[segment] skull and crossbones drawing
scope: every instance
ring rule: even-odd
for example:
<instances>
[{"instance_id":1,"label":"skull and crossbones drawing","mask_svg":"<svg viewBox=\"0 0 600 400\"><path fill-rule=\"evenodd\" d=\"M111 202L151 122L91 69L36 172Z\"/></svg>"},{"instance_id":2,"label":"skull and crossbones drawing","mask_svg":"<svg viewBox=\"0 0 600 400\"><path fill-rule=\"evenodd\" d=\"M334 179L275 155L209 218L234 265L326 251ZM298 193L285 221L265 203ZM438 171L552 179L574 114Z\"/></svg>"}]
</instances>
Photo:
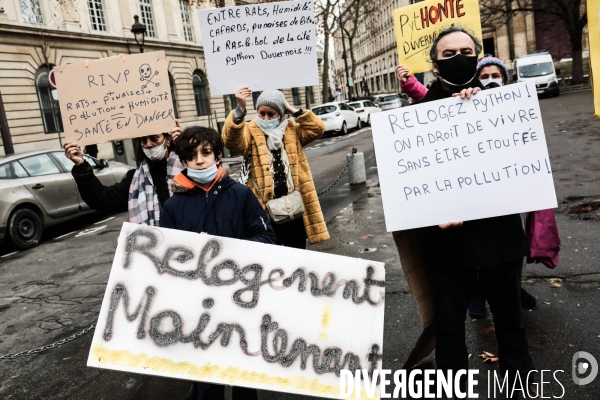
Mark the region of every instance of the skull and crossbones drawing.
<instances>
[{"instance_id":1,"label":"skull and crossbones drawing","mask_svg":"<svg viewBox=\"0 0 600 400\"><path fill-rule=\"evenodd\" d=\"M152 71L152 69L149 64L148 65L147 63L140 66L139 70L141 77L140 76L140 81L145 82L141 87L141 89L144 89L151 83L155 85L155 87L157 87L161 84L152 81L152 78L159 74L159 72L157 71Z\"/></svg>"}]
</instances>

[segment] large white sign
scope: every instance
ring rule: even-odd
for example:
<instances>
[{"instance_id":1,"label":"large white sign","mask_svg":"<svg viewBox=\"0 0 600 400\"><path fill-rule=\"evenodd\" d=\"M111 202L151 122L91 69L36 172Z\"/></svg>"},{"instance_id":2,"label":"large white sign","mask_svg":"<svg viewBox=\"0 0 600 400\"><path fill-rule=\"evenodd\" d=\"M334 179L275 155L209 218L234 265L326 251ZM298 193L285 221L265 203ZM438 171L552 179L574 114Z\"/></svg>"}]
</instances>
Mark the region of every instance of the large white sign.
<instances>
[{"instance_id":1,"label":"large white sign","mask_svg":"<svg viewBox=\"0 0 600 400\"><path fill-rule=\"evenodd\" d=\"M380 371L383 338L384 306L384 267L382 263L247 241L125 223L123 226L93 339L87 365L117 370L334 398L340 397L340 369Z\"/></svg>"},{"instance_id":2,"label":"large white sign","mask_svg":"<svg viewBox=\"0 0 600 400\"><path fill-rule=\"evenodd\" d=\"M291 1L203 10L198 10L211 95L233 94L239 87L249 86L253 91L319 85L313 1Z\"/></svg>"},{"instance_id":3,"label":"large white sign","mask_svg":"<svg viewBox=\"0 0 600 400\"><path fill-rule=\"evenodd\" d=\"M450 98L371 115L372 126L387 232L435 225L447 222L471 220L557 207L557 203L541 115L534 84L521 83L481 92L470 99Z\"/></svg>"}]
</instances>

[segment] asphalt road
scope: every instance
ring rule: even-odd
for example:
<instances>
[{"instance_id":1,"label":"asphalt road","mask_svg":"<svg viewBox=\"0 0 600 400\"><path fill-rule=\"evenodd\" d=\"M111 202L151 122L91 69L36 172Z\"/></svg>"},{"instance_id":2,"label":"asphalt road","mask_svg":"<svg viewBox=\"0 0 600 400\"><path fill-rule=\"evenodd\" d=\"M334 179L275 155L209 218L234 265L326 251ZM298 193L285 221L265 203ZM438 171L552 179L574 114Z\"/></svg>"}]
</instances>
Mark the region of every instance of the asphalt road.
<instances>
[{"instance_id":1,"label":"asphalt road","mask_svg":"<svg viewBox=\"0 0 600 400\"><path fill-rule=\"evenodd\" d=\"M600 390L600 378L587 386L575 386L570 378L571 358L577 350L587 351L600 360L600 311L597 306L600 293L600 246L600 204L593 201L600 198L600 121L593 118L592 95L590 91L563 93L559 98L541 99L541 106L559 204L557 218L563 242L560 266L553 271L538 265L527 266L523 284L538 300L538 309L524 312L532 356L538 369L566 370L560 377L566 391L565 399L596 399ZM0 355L35 348L68 337L95 322L112 262L116 240L126 213L113 216L94 214L45 232L42 244L31 250L14 253L0 245ZM365 154L368 182L366 186L350 187L346 176L320 199L332 238L310 249L386 262L386 315L384 345L384 368L399 369L420 331L420 320L414 301L402 274L397 254L390 235L385 232L370 129L364 129L344 136L319 140L305 148L318 191L324 190L338 175L345 163L345 156L354 145ZM8 361L0 361L0 397L13 399L184 399L189 387L187 382L90 368L85 367L92 335L85 335L72 342L39 354ZM483 364L477 355L484 351L496 352L491 318L467 320L467 343L473 355L470 367L487 371L496 365ZM300 399L306 397L261 391L260 399ZM545 395L560 395L560 387L550 386ZM435 364L430 356L421 367L431 367ZM485 387L485 380L480 380L480 387Z\"/></svg>"}]
</instances>

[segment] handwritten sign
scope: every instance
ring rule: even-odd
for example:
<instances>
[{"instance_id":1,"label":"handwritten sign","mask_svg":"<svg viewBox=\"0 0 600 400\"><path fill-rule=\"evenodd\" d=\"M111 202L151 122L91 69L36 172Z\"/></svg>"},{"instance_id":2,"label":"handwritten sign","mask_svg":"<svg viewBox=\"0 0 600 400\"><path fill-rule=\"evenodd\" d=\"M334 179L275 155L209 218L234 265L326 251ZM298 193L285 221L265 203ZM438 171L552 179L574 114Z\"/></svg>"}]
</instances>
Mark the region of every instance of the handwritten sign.
<instances>
[{"instance_id":1,"label":"handwritten sign","mask_svg":"<svg viewBox=\"0 0 600 400\"><path fill-rule=\"evenodd\" d=\"M432 68L429 53L431 47L438 33L443 29L453 25L459 25L468 29L478 38L482 40L480 16L478 0L426 0L394 10L394 23L397 42L399 63L408 67L410 73L416 73L428 71Z\"/></svg>"},{"instance_id":2,"label":"handwritten sign","mask_svg":"<svg viewBox=\"0 0 600 400\"><path fill-rule=\"evenodd\" d=\"M594 117L600 117L600 81L600 55L600 0L587 0L588 20L588 27L590 59L592 75L592 82L594 97Z\"/></svg>"},{"instance_id":3,"label":"handwritten sign","mask_svg":"<svg viewBox=\"0 0 600 400\"><path fill-rule=\"evenodd\" d=\"M233 94L240 86L248 86L255 91L292 87L311 86L319 84L313 1L288 1L198 11L211 92L212 95Z\"/></svg>"},{"instance_id":4,"label":"handwritten sign","mask_svg":"<svg viewBox=\"0 0 600 400\"><path fill-rule=\"evenodd\" d=\"M557 207L556 198L542 120L534 83L521 83L480 92L470 100L450 98L372 115L373 132L387 231L394 231L436 225L447 222L471 220Z\"/></svg>"},{"instance_id":5,"label":"handwritten sign","mask_svg":"<svg viewBox=\"0 0 600 400\"><path fill-rule=\"evenodd\" d=\"M54 67L60 101L60 109L67 141L75 141L82 145L92 144L156 134L169 130L175 126L173 106L168 76L167 64L164 51L140 54L119 56Z\"/></svg>"},{"instance_id":6,"label":"handwritten sign","mask_svg":"<svg viewBox=\"0 0 600 400\"><path fill-rule=\"evenodd\" d=\"M340 369L380 371L383 337L384 305L384 267L382 263L247 241L125 223L122 230L88 359L88 366L148 374L334 398L340 395Z\"/></svg>"}]
</instances>

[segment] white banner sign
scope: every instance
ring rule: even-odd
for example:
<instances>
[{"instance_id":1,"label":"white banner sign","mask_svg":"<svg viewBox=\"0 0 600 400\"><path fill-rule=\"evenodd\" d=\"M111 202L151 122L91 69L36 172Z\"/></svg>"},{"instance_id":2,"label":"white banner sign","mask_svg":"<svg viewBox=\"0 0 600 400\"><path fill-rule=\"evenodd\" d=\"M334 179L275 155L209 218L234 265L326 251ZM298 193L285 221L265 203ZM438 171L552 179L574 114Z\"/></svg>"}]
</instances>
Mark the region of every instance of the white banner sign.
<instances>
[{"instance_id":1,"label":"white banner sign","mask_svg":"<svg viewBox=\"0 0 600 400\"><path fill-rule=\"evenodd\" d=\"M125 223L123 226L93 339L87 366L124 371L333 398L340 397L340 369L380 371L383 339L385 272L382 263L247 241Z\"/></svg>"},{"instance_id":2,"label":"white banner sign","mask_svg":"<svg viewBox=\"0 0 600 400\"><path fill-rule=\"evenodd\" d=\"M214 9L198 10L211 95L233 94L239 87L248 86L254 91L319 85L313 1L290 1Z\"/></svg>"},{"instance_id":3,"label":"white banner sign","mask_svg":"<svg viewBox=\"0 0 600 400\"><path fill-rule=\"evenodd\" d=\"M387 231L394 231L436 225L447 222L464 221L557 207L556 197L541 114L534 84L520 83L480 92L470 99L451 98L393 110L372 115L372 125Z\"/></svg>"}]
</instances>

